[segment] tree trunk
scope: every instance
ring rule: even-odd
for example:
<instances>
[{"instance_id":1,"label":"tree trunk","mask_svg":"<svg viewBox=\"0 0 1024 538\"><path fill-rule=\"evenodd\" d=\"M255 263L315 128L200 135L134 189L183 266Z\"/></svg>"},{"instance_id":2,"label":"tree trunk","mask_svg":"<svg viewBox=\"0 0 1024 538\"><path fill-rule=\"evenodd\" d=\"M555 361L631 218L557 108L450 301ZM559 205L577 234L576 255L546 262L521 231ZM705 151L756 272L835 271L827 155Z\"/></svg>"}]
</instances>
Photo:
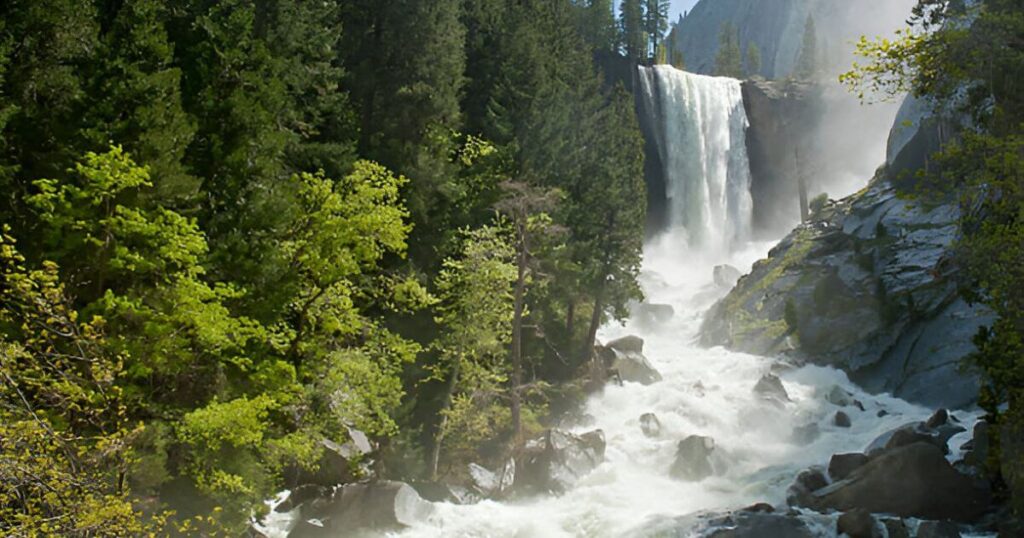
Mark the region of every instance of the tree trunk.
<instances>
[{"instance_id":1,"label":"tree trunk","mask_svg":"<svg viewBox=\"0 0 1024 538\"><path fill-rule=\"evenodd\" d=\"M430 474L431 480L435 481L438 480L438 471L440 454L445 434L445 430L448 420L447 416L442 413L450 408L455 389L459 375L459 365L457 361L449 378L443 404L441 408L441 421L435 433L433 446L431 452L429 464Z\"/></svg>"},{"instance_id":2,"label":"tree trunk","mask_svg":"<svg viewBox=\"0 0 1024 538\"><path fill-rule=\"evenodd\" d=\"M514 443L518 444L521 433L521 410L520 387L522 383L522 322L524 307L528 254L528 247L525 227L526 223L522 222L517 225L519 238L518 267L517 279L514 292L514 312L512 328L511 359L512 364L511 387L511 415Z\"/></svg>"},{"instance_id":3,"label":"tree trunk","mask_svg":"<svg viewBox=\"0 0 1024 538\"><path fill-rule=\"evenodd\" d=\"M590 322L586 339L584 343L583 355L584 361L593 359L593 351L595 344L597 331L600 327L603 304L603 288L595 295L594 307Z\"/></svg>"},{"instance_id":4,"label":"tree trunk","mask_svg":"<svg viewBox=\"0 0 1024 538\"><path fill-rule=\"evenodd\" d=\"M575 316L576 302L573 298L569 303L567 307L567 312L565 328L569 342L571 342L575 328Z\"/></svg>"}]
</instances>

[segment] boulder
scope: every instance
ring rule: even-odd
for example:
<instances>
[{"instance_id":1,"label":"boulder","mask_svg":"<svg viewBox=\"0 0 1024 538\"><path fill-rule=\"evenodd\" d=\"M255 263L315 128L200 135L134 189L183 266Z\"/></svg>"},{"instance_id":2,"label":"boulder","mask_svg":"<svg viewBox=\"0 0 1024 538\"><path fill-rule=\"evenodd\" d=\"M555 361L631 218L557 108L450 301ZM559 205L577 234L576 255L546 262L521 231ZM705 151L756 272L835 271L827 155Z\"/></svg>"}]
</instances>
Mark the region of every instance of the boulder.
<instances>
[{"instance_id":1,"label":"boulder","mask_svg":"<svg viewBox=\"0 0 1024 538\"><path fill-rule=\"evenodd\" d=\"M630 335L608 342L604 347L623 353L643 354L644 340L636 335Z\"/></svg>"},{"instance_id":2,"label":"boulder","mask_svg":"<svg viewBox=\"0 0 1024 538\"><path fill-rule=\"evenodd\" d=\"M866 455L872 456L883 450L904 446L918 442L928 442L941 449L944 454L949 454L948 441L952 436L967 430L958 424L953 422L938 423L933 415L931 422L936 424L933 428L928 426L929 421L909 423L889 431L872 441L865 450Z\"/></svg>"},{"instance_id":3,"label":"boulder","mask_svg":"<svg viewBox=\"0 0 1024 538\"><path fill-rule=\"evenodd\" d=\"M473 504L481 500L481 496L464 487L458 486L436 481L416 481L409 483L424 500L431 502L445 502L458 505Z\"/></svg>"},{"instance_id":4,"label":"boulder","mask_svg":"<svg viewBox=\"0 0 1024 538\"><path fill-rule=\"evenodd\" d=\"M948 521L923 521L918 527L916 538L960 538L961 534L957 525Z\"/></svg>"},{"instance_id":5,"label":"boulder","mask_svg":"<svg viewBox=\"0 0 1024 538\"><path fill-rule=\"evenodd\" d=\"M702 535L711 538L810 538L814 536L807 524L794 514L783 514L741 511L708 522L708 530Z\"/></svg>"},{"instance_id":6,"label":"boulder","mask_svg":"<svg viewBox=\"0 0 1024 538\"><path fill-rule=\"evenodd\" d=\"M712 455L715 450L715 441L709 437L693 435L679 442L675 459L669 473L673 478L690 481L700 481L714 474L714 466L712 460Z\"/></svg>"},{"instance_id":7,"label":"boulder","mask_svg":"<svg viewBox=\"0 0 1024 538\"><path fill-rule=\"evenodd\" d=\"M781 403L791 401L786 390L783 385L780 378L772 374L764 374L753 388L753 393L762 399Z\"/></svg>"},{"instance_id":8,"label":"boulder","mask_svg":"<svg viewBox=\"0 0 1024 538\"><path fill-rule=\"evenodd\" d=\"M611 365L611 369L618 374L619 378L622 382L633 382L648 385L658 382L662 380L662 376L650 363L642 354L631 352L622 352L612 348L615 354L615 358Z\"/></svg>"},{"instance_id":9,"label":"boulder","mask_svg":"<svg viewBox=\"0 0 1024 538\"><path fill-rule=\"evenodd\" d=\"M787 503L792 506L810 506L814 501L813 493L821 489L826 487L829 483L822 469L813 467L800 473L796 478L794 482L787 490Z\"/></svg>"},{"instance_id":10,"label":"boulder","mask_svg":"<svg viewBox=\"0 0 1024 538\"><path fill-rule=\"evenodd\" d=\"M910 538L910 535L906 525L902 519L892 518L882 519L882 525L886 530L888 538Z\"/></svg>"},{"instance_id":11,"label":"boulder","mask_svg":"<svg viewBox=\"0 0 1024 538\"><path fill-rule=\"evenodd\" d=\"M828 475L834 481L845 479L854 471L869 462L869 458L865 454L859 453L849 453L847 454L837 454L832 456L828 466Z\"/></svg>"},{"instance_id":12,"label":"boulder","mask_svg":"<svg viewBox=\"0 0 1024 538\"><path fill-rule=\"evenodd\" d=\"M556 429L549 429L540 437L528 442L518 460L518 471L515 476L515 485L516 489L532 493L563 493L571 488L584 476L589 473L604 461L604 453L606 444L604 434L601 430L596 430L580 435L576 435Z\"/></svg>"},{"instance_id":13,"label":"boulder","mask_svg":"<svg viewBox=\"0 0 1024 538\"><path fill-rule=\"evenodd\" d=\"M479 495L485 498L497 498L502 496L511 488L515 480L516 468L515 459L509 459L499 472L493 472L475 463L468 464L468 471L473 483L473 487Z\"/></svg>"},{"instance_id":14,"label":"boulder","mask_svg":"<svg viewBox=\"0 0 1024 538\"><path fill-rule=\"evenodd\" d=\"M742 276L742 272L738 269L730 265L725 264L716 266L713 269L713 277L715 285L722 289L729 289L733 288Z\"/></svg>"},{"instance_id":15,"label":"boulder","mask_svg":"<svg viewBox=\"0 0 1024 538\"><path fill-rule=\"evenodd\" d=\"M327 438L321 439L320 444L322 451L316 472L311 472L299 467L289 469L285 472L286 486L292 489L307 485L317 485L325 487L331 487L372 476L372 458L375 448L365 433L350 427L347 431L349 438L341 443Z\"/></svg>"},{"instance_id":16,"label":"boulder","mask_svg":"<svg viewBox=\"0 0 1024 538\"><path fill-rule=\"evenodd\" d=\"M846 511L858 508L875 513L887 513L903 517L914 517L928 519L948 518L960 521L970 521L981 515L988 507L990 500L989 491L952 467L939 448L930 443L919 442L909 445L887 450L852 472L848 478L814 491L812 495L796 499L801 505L817 510L835 510Z\"/></svg>"},{"instance_id":17,"label":"boulder","mask_svg":"<svg viewBox=\"0 0 1024 538\"><path fill-rule=\"evenodd\" d=\"M842 411L838 411L835 415L833 421L834 425L841 428L849 428L853 425L849 416L849 415Z\"/></svg>"},{"instance_id":18,"label":"boulder","mask_svg":"<svg viewBox=\"0 0 1024 538\"><path fill-rule=\"evenodd\" d=\"M421 522L432 513L433 506L422 499L416 491L406 483L391 481L380 481L362 484L349 484L337 489L332 496L310 503L309 510L304 509L302 520L289 534L289 538L349 535L358 530L397 530Z\"/></svg>"},{"instance_id":19,"label":"boulder","mask_svg":"<svg viewBox=\"0 0 1024 538\"><path fill-rule=\"evenodd\" d=\"M881 538L882 535L873 516L867 511L860 509L854 509L841 515L837 521L837 534L844 534L851 538Z\"/></svg>"},{"instance_id":20,"label":"boulder","mask_svg":"<svg viewBox=\"0 0 1024 538\"><path fill-rule=\"evenodd\" d=\"M290 511L309 501L320 498L329 496L330 491L327 487L317 484L306 484L292 489L286 499L274 507L274 511L282 513Z\"/></svg>"},{"instance_id":21,"label":"boulder","mask_svg":"<svg viewBox=\"0 0 1024 538\"><path fill-rule=\"evenodd\" d=\"M655 414L651 413L645 413L640 418L640 426L645 436L655 438L660 436L661 430L661 423Z\"/></svg>"},{"instance_id":22,"label":"boulder","mask_svg":"<svg viewBox=\"0 0 1024 538\"><path fill-rule=\"evenodd\" d=\"M666 323L674 317L675 311L671 305L663 304L641 303L635 305L632 309L631 315L634 322L638 322L644 326L652 326Z\"/></svg>"},{"instance_id":23,"label":"boulder","mask_svg":"<svg viewBox=\"0 0 1024 538\"><path fill-rule=\"evenodd\" d=\"M838 385L833 385L829 392L825 397L826 401L840 407L846 407L853 404L854 400L851 394Z\"/></svg>"}]
</instances>

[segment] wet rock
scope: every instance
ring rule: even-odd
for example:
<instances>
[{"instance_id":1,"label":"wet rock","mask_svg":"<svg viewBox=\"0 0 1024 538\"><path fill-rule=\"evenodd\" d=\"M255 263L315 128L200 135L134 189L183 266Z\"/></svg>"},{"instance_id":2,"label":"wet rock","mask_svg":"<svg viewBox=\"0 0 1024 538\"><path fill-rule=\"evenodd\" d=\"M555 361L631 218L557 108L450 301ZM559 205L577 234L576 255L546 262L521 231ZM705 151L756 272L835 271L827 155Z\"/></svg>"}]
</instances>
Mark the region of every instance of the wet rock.
<instances>
[{"instance_id":1,"label":"wet rock","mask_svg":"<svg viewBox=\"0 0 1024 538\"><path fill-rule=\"evenodd\" d=\"M882 519L882 525L886 530L888 538L911 538L908 530L903 520L894 518Z\"/></svg>"},{"instance_id":2,"label":"wet rock","mask_svg":"<svg viewBox=\"0 0 1024 538\"><path fill-rule=\"evenodd\" d=\"M846 454L839 454L833 455L829 462L828 471L829 477L834 481L841 480L847 478L852 472L866 464L870 460L867 456L861 453L850 453Z\"/></svg>"},{"instance_id":3,"label":"wet rock","mask_svg":"<svg viewBox=\"0 0 1024 538\"><path fill-rule=\"evenodd\" d=\"M329 496L330 491L327 487L316 484L306 484L292 489L287 498L276 506L273 511L282 513L290 511L311 500Z\"/></svg>"},{"instance_id":4,"label":"wet rock","mask_svg":"<svg viewBox=\"0 0 1024 538\"><path fill-rule=\"evenodd\" d=\"M787 503L792 506L811 506L814 502L814 492L826 487L829 483L824 473L820 468L813 467L800 473L796 478L794 482L787 490Z\"/></svg>"},{"instance_id":5,"label":"wet rock","mask_svg":"<svg viewBox=\"0 0 1024 538\"><path fill-rule=\"evenodd\" d=\"M794 429L792 435L793 442L799 445L807 445L812 443L820 437L820 429L817 423L810 423L805 425L796 427Z\"/></svg>"},{"instance_id":6,"label":"wet rock","mask_svg":"<svg viewBox=\"0 0 1024 538\"><path fill-rule=\"evenodd\" d=\"M661 430L661 423L655 414L651 413L645 413L640 418L640 426L645 436L655 438L660 436Z\"/></svg>"},{"instance_id":7,"label":"wet rock","mask_svg":"<svg viewBox=\"0 0 1024 538\"><path fill-rule=\"evenodd\" d=\"M841 428L850 428L852 424L850 417L846 413L842 411L838 411L835 415L833 421L834 425Z\"/></svg>"},{"instance_id":8,"label":"wet rock","mask_svg":"<svg viewBox=\"0 0 1024 538\"><path fill-rule=\"evenodd\" d=\"M709 522L708 530L702 535L711 538L810 538L814 535L808 527L806 523L794 515L786 514L742 512L738 512Z\"/></svg>"},{"instance_id":9,"label":"wet rock","mask_svg":"<svg viewBox=\"0 0 1024 538\"><path fill-rule=\"evenodd\" d=\"M960 521L969 521L979 516L987 509L990 499L989 491L967 476L955 470L945 458L941 450L930 443L921 442L885 451L852 473L848 478L815 491L812 496L799 499L807 507L818 510L831 509L845 511L860 508L875 513L887 513L903 517L915 517L929 519L948 518Z\"/></svg>"},{"instance_id":10,"label":"wet rock","mask_svg":"<svg viewBox=\"0 0 1024 538\"><path fill-rule=\"evenodd\" d=\"M867 511L860 509L854 509L843 514L838 518L837 525L837 534L845 534L850 538L881 538L882 535L873 516Z\"/></svg>"},{"instance_id":11,"label":"wet rock","mask_svg":"<svg viewBox=\"0 0 1024 538\"><path fill-rule=\"evenodd\" d=\"M967 451L964 457L964 462L969 466L979 471L984 471L985 466L990 454L990 425L985 421L979 421L974 427L972 439L965 448Z\"/></svg>"},{"instance_id":12,"label":"wet rock","mask_svg":"<svg viewBox=\"0 0 1024 538\"><path fill-rule=\"evenodd\" d=\"M779 377L772 374L766 374L760 378L753 390L754 394L758 396L762 399L780 402L789 402L790 399Z\"/></svg>"},{"instance_id":13,"label":"wet rock","mask_svg":"<svg viewBox=\"0 0 1024 538\"><path fill-rule=\"evenodd\" d=\"M924 427L930 429L936 429L949 423L950 419L949 412L945 409L939 409L926 421L924 423Z\"/></svg>"},{"instance_id":14,"label":"wet rock","mask_svg":"<svg viewBox=\"0 0 1024 538\"><path fill-rule=\"evenodd\" d=\"M628 353L643 354L644 340L636 335L630 335L608 342L604 347L615 350L621 353Z\"/></svg>"},{"instance_id":15,"label":"wet rock","mask_svg":"<svg viewBox=\"0 0 1024 538\"><path fill-rule=\"evenodd\" d=\"M775 508L771 504L765 503L757 503L742 509L743 512L764 513L775 513Z\"/></svg>"},{"instance_id":16,"label":"wet rock","mask_svg":"<svg viewBox=\"0 0 1024 538\"><path fill-rule=\"evenodd\" d=\"M288 538L349 535L358 530L397 530L421 522L432 513L433 506L422 499L414 489L406 483L390 481L381 481L363 484L349 484L337 489L331 497L312 502L308 511L304 509L302 520L290 534Z\"/></svg>"},{"instance_id":17,"label":"wet rock","mask_svg":"<svg viewBox=\"0 0 1024 538\"><path fill-rule=\"evenodd\" d=\"M917 533L917 538L960 538L961 534L957 525L948 521L925 521L920 523Z\"/></svg>"},{"instance_id":18,"label":"wet rock","mask_svg":"<svg viewBox=\"0 0 1024 538\"><path fill-rule=\"evenodd\" d=\"M678 444L675 460L670 470L670 474L673 478L690 481L700 481L714 474L714 469L712 458L715 448L715 441L709 437L693 435L685 439Z\"/></svg>"},{"instance_id":19,"label":"wet rock","mask_svg":"<svg viewBox=\"0 0 1024 538\"><path fill-rule=\"evenodd\" d=\"M572 488L580 478L589 473L604 461L605 441L604 434L600 429L580 435L576 435L556 429L546 431L541 437L528 442L519 460L518 471L515 478L515 487L522 491L562 493Z\"/></svg>"},{"instance_id":20,"label":"wet rock","mask_svg":"<svg viewBox=\"0 0 1024 538\"><path fill-rule=\"evenodd\" d=\"M852 395L837 385L833 385L829 392L825 397L826 401L840 407L846 407L852 405L853 401Z\"/></svg>"},{"instance_id":21,"label":"wet rock","mask_svg":"<svg viewBox=\"0 0 1024 538\"><path fill-rule=\"evenodd\" d=\"M882 418L889 415L889 412L883 409L881 410L880 410L876 413L876 417L881 418Z\"/></svg>"},{"instance_id":22,"label":"wet rock","mask_svg":"<svg viewBox=\"0 0 1024 538\"><path fill-rule=\"evenodd\" d=\"M716 286L723 289L729 289L733 288L742 276L742 272L738 269L730 265L725 264L716 266L713 269L713 278Z\"/></svg>"},{"instance_id":23,"label":"wet rock","mask_svg":"<svg viewBox=\"0 0 1024 538\"><path fill-rule=\"evenodd\" d=\"M642 354L631 352L623 352L613 349L615 357L611 367L618 375L621 381L626 382L633 382L648 385L658 382L662 380L662 376L650 363Z\"/></svg>"},{"instance_id":24,"label":"wet rock","mask_svg":"<svg viewBox=\"0 0 1024 538\"><path fill-rule=\"evenodd\" d=\"M409 483L423 499L430 502L445 502L458 505L473 504L482 499L480 495L463 487L436 481L418 481Z\"/></svg>"},{"instance_id":25,"label":"wet rock","mask_svg":"<svg viewBox=\"0 0 1024 538\"><path fill-rule=\"evenodd\" d=\"M940 424L935 427L928 427L926 422L912 422L894 429L878 437L865 449L865 453L872 457L882 451L919 442L927 442L941 449L944 454L949 454L948 441L952 436L967 430L958 424L951 422Z\"/></svg>"},{"instance_id":26,"label":"wet rock","mask_svg":"<svg viewBox=\"0 0 1024 538\"><path fill-rule=\"evenodd\" d=\"M468 469L474 488L479 495L485 498L498 498L505 494L514 484L516 472L516 464L514 459L510 459L503 466L499 472L493 472L475 463L469 463Z\"/></svg>"},{"instance_id":27,"label":"wet rock","mask_svg":"<svg viewBox=\"0 0 1024 538\"><path fill-rule=\"evenodd\" d=\"M330 487L359 480L372 475L372 458L375 447L366 434L350 427L347 431L349 438L340 443L323 437L320 442L322 451L316 472L311 472L302 468L293 468L285 472L286 486L292 489L306 485L315 485Z\"/></svg>"},{"instance_id":28,"label":"wet rock","mask_svg":"<svg viewBox=\"0 0 1024 538\"><path fill-rule=\"evenodd\" d=\"M638 303L632 309L632 320L646 326L652 326L666 323L674 317L675 311L671 305L664 304Z\"/></svg>"}]
</instances>

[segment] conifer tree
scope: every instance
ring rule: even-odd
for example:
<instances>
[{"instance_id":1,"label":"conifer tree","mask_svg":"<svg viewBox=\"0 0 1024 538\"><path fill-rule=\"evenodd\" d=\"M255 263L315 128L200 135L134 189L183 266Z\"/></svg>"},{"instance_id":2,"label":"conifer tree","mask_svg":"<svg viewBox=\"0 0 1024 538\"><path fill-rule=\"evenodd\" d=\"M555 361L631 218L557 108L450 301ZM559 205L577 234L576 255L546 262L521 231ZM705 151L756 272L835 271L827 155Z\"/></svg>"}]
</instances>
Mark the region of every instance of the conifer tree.
<instances>
[{"instance_id":1,"label":"conifer tree","mask_svg":"<svg viewBox=\"0 0 1024 538\"><path fill-rule=\"evenodd\" d=\"M746 53L746 74L750 76L760 75L762 64L762 62L760 50L756 44L752 40L748 46Z\"/></svg>"},{"instance_id":2,"label":"conifer tree","mask_svg":"<svg viewBox=\"0 0 1024 538\"><path fill-rule=\"evenodd\" d=\"M819 53L817 43L817 35L816 24L813 15L807 18L801 43L801 47L797 62L795 69L795 75L799 78L807 79L813 78L818 71L819 67Z\"/></svg>"},{"instance_id":3,"label":"conifer tree","mask_svg":"<svg viewBox=\"0 0 1024 538\"><path fill-rule=\"evenodd\" d=\"M731 22L724 22L720 30L719 37L719 48L716 56L715 71L715 75L736 78L743 78L743 68L742 57L737 30Z\"/></svg>"},{"instance_id":4,"label":"conifer tree","mask_svg":"<svg viewBox=\"0 0 1024 538\"><path fill-rule=\"evenodd\" d=\"M646 61L647 41L645 22L644 0L622 0L620 7L620 18L619 22L623 53L630 59L638 63Z\"/></svg>"}]
</instances>

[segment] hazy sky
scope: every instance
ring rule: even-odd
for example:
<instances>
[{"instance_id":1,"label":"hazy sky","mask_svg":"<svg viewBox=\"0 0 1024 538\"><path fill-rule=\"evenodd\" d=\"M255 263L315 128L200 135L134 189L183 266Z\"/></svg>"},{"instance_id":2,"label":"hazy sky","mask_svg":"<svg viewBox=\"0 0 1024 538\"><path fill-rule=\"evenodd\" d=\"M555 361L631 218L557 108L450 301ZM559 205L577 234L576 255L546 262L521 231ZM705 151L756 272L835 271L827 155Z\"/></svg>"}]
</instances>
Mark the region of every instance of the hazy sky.
<instances>
[{"instance_id":1,"label":"hazy sky","mask_svg":"<svg viewBox=\"0 0 1024 538\"><path fill-rule=\"evenodd\" d=\"M672 0L671 4L670 21L674 23L683 12L692 8L699 0ZM618 13L618 9L616 7L616 14ZM618 0L616 0L616 4L618 4Z\"/></svg>"}]
</instances>

